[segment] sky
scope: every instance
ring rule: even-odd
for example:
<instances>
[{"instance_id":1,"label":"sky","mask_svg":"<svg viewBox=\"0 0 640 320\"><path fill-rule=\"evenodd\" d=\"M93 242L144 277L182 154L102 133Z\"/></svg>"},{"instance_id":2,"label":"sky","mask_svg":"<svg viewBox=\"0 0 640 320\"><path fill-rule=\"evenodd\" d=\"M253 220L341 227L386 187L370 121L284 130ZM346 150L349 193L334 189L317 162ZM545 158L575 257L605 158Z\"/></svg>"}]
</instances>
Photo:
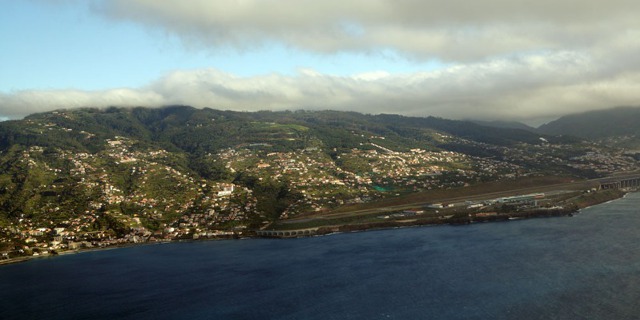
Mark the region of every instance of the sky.
<instances>
[{"instance_id":1,"label":"sky","mask_svg":"<svg viewBox=\"0 0 640 320\"><path fill-rule=\"evenodd\" d=\"M144 0L23 0L2 2L0 12L0 119L18 119L35 112L82 107L187 105L237 111L274 110L346 110L374 114L383 113L465 119L521 121L535 126L569 113L640 104L640 2L624 0L521 0L437 0L192 0L170 1Z\"/></svg>"}]
</instances>

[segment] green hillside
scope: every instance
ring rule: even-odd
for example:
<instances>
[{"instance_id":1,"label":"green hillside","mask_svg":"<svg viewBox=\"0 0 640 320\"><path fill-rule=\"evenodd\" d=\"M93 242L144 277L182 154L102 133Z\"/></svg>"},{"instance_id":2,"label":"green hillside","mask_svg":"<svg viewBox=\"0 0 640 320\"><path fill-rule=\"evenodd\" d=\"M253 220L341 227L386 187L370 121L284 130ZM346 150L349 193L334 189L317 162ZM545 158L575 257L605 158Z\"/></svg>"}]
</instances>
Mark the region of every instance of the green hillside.
<instances>
[{"instance_id":1,"label":"green hillside","mask_svg":"<svg viewBox=\"0 0 640 320\"><path fill-rule=\"evenodd\" d=\"M633 135L637 137L640 133L640 108L634 107L620 107L611 109L594 111L564 116L547 124L540 126L539 130L548 134L557 135L570 135L587 139L600 139L621 136Z\"/></svg>"},{"instance_id":2,"label":"green hillside","mask_svg":"<svg viewBox=\"0 0 640 320\"><path fill-rule=\"evenodd\" d=\"M67 241L133 241L139 236L173 239L215 235L262 227L275 221L300 215L333 210L345 205L369 202L429 190L458 188L490 181L508 180L531 176L593 177L635 168L635 161L614 149L571 138L537 134L525 130L488 127L469 122L429 117L425 118L329 111L239 112L174 106L163 108L123 108L62 110L32 115L20 120L0 122L0 229L0 237L18 234L19 242L24 242L43 230L63 229L73 233Z\"/></svg>"}]
</instances>

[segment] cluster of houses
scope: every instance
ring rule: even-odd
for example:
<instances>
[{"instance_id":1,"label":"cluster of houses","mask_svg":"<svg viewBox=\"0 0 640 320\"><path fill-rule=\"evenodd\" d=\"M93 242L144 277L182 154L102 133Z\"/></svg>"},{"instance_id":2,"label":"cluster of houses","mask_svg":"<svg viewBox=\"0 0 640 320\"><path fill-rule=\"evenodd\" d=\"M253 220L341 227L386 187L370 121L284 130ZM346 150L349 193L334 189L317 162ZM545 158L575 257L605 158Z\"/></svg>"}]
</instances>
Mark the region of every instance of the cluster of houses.
<instances>
[{"instance_id":1,"label":"cluster of houses","mask_svg":"<svg viewBox=\"0 0 640 320\"><path fill-rule=\"evenodd\" d=\"M579 169L588 170L593 170L602 173L607 173L621 171L630 171L634 169L636 165L636 161L628 154L612 154L600 151L592 151L580 156L572 157L569 166Z\"/></svg>"},{"instance_id":2,"label":"cluster of houses","mask_svg":"<svg viewBox=\"0 0 640 320\"><path fill-rule=\"evenodd\" d=\"M33 221L25 217L0 229L0 253L5 259L12 255L45 254L62 251L149 241L163 241L175 239L230 236L243 230L250 216L257 213L257 199L249 188L232 183L207 181L167 165L167 157L172 155L163 149L143 150L135 146L135 141L121 137L105 140L106 150L96 154L58 151L60 160L68 164L68 172L38 160L44 149L35 145L24 151L20 160L34 170L41 170L54 177L69 175L75 178L86 191L100 194L88 204L88 210L65 221ZM270 152L268 147L260 146L227 149L210 156L223 163L230 172L246 172L258 178L286 183L289 191L299 195L281 215L285 218L304 212L327 210L344 204L365 202L395 194L396 190L411 191L452 188L483 180L508 179L531 174L531 169L518 163L532 163L564 165L579 169L594 169L603 173L634 168L635 162L629 156L609 154L602 150L595 150L567 160L561 159L562 146L547 143L519 148L511 148L485 144L440 134L439 139L450 140L502 155L496 159L475 157L452 151L430 151L417 148L401 152L370 142L331 157L316 147L292 152ZM111 230L94 228L105 208L126 204L133 211L117 217L130 229L126 234L117 234ZM44 196L55 196L65 188L64 179L53 179L50 184L40 186L39 192ZM113 181L108 170L127 170L131 179L129 187L121 181ZM46 214L56 214L66 210L52 202L36 209ZM163 222L159 229L150 231L144 221L155 220ZM498 204L525 200L504 198L495 200ZM351 168L343 163L356 163L358 170ZM105 161L112 161L111 169L101 164ZM44 125L45 130L61 129ZM171 186L162 190L158 185ZM385 137L374 137L381 142Z\"/></svg>"}]
</instances>

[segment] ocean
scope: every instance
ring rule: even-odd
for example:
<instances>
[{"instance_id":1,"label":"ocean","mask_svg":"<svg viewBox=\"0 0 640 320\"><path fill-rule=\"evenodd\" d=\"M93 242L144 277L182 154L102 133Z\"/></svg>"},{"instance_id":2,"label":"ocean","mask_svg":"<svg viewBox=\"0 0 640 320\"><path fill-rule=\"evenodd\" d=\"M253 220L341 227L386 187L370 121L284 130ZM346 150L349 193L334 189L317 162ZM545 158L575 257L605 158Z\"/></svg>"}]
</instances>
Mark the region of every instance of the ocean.
<instances>
[{"instance_id":1,"label":"ocean","mask_svg":"<svg viewBox=\"0 0 640 320\"><path fill-rule=\"evenodd\" d=\"M0 266L0 319L538 319L640 319L640 193L633 193L622 199L585 209L572 217L544 218L454 226L419 227L351 233L299 239L255 239L175 243L141 246L38 259L23 263Z\"/></svg>"}]
</instances>

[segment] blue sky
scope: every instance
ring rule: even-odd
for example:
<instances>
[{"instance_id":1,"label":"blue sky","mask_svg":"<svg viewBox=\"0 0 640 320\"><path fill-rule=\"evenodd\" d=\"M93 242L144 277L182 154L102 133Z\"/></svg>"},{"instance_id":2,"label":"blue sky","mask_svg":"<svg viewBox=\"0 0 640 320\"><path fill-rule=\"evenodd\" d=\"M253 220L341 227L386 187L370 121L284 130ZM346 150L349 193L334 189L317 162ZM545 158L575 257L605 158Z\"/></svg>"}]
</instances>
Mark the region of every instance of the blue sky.
<instances>
[{"instance_id":1,"label":"blue sky","mask_svg":"<svg viewBox=\"0 0 640 320\"><path fill-rule=\"evenodd\" d=\"M551 0L513 2L498 0L463 1L407 0L354 0L350 1L270 0L216 1L202 0L168 1L136 0L26 0L2 2L0 13L0 118L19 118L27 114L60 108L144 105L151 107L178 104L236 110L330 109L423 116L432 115L459 119L470 118L516 120L537 124L567 113L624 105L637 105L640 98L640 24L634 12L640 12L640 4L623 0L601 1Z\"/></svg>"},{"instance_id":2,"label":"blue sky","mask_svg":"<svg viewBox=\"0 0 640 320\"><path fill-rule=\"evenodd\" d=\"M5 92L28 89L66 89L99 90L114 88L143 86L165 74L175 70L187 70L212 68L242 76L249 76L273 73L292 74L300 68L310 68L323 73L343 76L380 70L396 73L408 73L420 70L430 70L443 66L438 60L420 61L411 61L391 50L367 53L357 52L326 55L289 48L278 42L244 50L227 47L211 48L199 45L186 47L177 36L131 23L115 23L92 13L91 2L76 2L72 5L49 4L42 1L10 1L0 13L0 36L6 48L0 61L1 70L0 89Z\"/></svg>"}]
</instances>

